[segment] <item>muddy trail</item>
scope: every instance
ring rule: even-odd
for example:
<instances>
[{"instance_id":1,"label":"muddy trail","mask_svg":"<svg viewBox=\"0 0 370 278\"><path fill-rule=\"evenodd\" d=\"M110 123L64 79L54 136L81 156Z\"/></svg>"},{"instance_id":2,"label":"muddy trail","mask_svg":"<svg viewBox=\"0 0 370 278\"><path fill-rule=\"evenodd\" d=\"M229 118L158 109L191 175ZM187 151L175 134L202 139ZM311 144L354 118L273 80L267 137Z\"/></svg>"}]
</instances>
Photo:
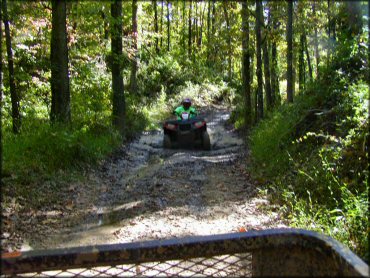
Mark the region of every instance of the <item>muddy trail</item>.
<instances>
[{"instance_id":1,"label":"muddy trail","mask_svg":"<svg viewBox=\"0 0 370 278\"><path fill-rule=\"evenodd\" d=\"M258 195L257 186L250 179L246 170L248 151L241 137L227 124L230 114L226 109L218 108L204 114L206 119L212 147L210 151L195 149L162 149L163 134L162 130L146 132L130 143L124 146L98 168L90 173L88 183L71 185L74 196L67 214L59 215L50 213L43 223L49 228L39 233L33 233L23 248L42 249L118 243L198 235L207 235L234 232L242 230L257 230L276 227L287 227L280 218L269 206L268 200Z\"/></svg>"}]
</instances>

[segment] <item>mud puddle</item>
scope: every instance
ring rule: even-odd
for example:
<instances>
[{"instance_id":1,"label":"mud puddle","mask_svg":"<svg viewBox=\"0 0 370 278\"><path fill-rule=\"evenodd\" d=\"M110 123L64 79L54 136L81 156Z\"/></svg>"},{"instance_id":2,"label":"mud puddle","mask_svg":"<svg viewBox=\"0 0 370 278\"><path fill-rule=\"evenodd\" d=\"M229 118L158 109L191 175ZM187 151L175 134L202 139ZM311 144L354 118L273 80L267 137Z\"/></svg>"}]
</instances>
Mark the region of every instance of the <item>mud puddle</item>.
<instances>
[{"instance_id":1,"label":"mud puddle","mask_svg":"<svg viewBox=\"0 0 370 278\"><path fill-rule=\"evenodd\" d=\"M242 227L247 230L277 227L286 227L278 215L272 212L267 214L260 208L268 204L268 200L257 197L257 188L250 180L245 170L245 162L248 152L243 141L232 128L228 127L227 122L230 115L226 109L218 109L205 114L212 147L211 151L192 149L162 149L163 132L161 130L143 133L140 137L122 148L116 155L104 163L99 170L90 173L90 183L80 185L76 206L71 214L63 219L64 227L46 237L31 239L30 245L35 249L80 246L100 244L108 244L177 237L192 235L205 235L236 232Z\"/></svg>"}]
</instances>

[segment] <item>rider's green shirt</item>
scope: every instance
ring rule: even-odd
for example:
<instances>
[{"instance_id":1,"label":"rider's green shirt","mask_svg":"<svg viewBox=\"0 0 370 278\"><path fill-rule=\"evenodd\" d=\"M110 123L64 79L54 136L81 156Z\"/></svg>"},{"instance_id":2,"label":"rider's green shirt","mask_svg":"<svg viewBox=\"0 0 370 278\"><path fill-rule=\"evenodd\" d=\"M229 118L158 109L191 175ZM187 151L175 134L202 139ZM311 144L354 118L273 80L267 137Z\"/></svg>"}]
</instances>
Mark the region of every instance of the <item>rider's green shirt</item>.
<instances>
[{"instance_id":1,"label":"rider's green shirt","mask_svg":"<svg viewBox=\"0 0 370 278\"><path fill-rule=\"evenodd\" d=\"M178 107L174 110L174 111L178 118L179 119L181 119L181 115L184 111L185 112L189 113L189 117L192 118L196 116L197 114L195 108L191 106L187 109L184 108L184 106L180 106Z\"/></svg>"}]
</instances>

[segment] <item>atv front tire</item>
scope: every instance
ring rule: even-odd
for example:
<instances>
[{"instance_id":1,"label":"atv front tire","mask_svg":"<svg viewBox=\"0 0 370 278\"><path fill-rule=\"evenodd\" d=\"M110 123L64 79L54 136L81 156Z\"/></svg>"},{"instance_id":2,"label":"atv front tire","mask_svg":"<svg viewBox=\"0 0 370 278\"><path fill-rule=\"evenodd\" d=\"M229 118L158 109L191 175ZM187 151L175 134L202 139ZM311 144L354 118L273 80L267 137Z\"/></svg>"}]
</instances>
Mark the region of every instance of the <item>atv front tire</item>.
<instances>
[{"instance_id":1,"label":"atv front tire","mask_svg":"<svg viewBox=\"0 0 370 278\"><path fill-rule=\"evenodd\" d=\"M208 132L207 133L206 131L202 133L202 141L203 149L205 150L209 150L211 149L210 138Z\"/></svg>"},{"instance_id":2,"label":"atv front tire","mask_svg":"<svg viewBox=\"0 0 370 278\"><path fill-rule=\"evenodd\" d=\"M166 134L165 133L163 140L163 147L166 148L170 149L172 145L170 136Z\"/></svg>"}]
</instances>

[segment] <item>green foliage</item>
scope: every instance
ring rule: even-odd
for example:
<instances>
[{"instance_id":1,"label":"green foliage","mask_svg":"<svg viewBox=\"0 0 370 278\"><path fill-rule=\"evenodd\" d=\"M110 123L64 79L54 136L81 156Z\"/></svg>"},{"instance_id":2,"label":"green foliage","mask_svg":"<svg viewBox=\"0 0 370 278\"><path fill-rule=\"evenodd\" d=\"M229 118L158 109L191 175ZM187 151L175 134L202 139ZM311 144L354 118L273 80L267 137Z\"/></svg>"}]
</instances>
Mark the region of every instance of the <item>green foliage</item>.
<instances>
[{"instance_id":1,"label":"green foliage","mask_svg":"<svg viewBox=\"0 0 370 278\"><path fill-rule=\"evenodd\" d=\"M165 55L161 56L157 56L150 60L147 64L142 66L138 74L138 83L141 90L140 95L144 96L148 98L154 98L159 96L163 87L167 94L174 94L177 87L184 84L188 77L185 71L178 62L172 55Z\"/></svg>"},{"instance_id":2,"label":"green foliage","mask_svg":"<svg viewBox=\"0 0 370 278\"><path fill-rule=\"evenodd\" d=\"M6 134L4 141L4 171L12 175L16 175L21 179L27 179L28 175L41 174L50 174L60 169L64 170L77 168L81 166L85 163L91 163L96 162L113 149L119 143L120 139L118 135L112 130L103 126L99 129L85 126L80 129L73 130L60 126L48 126L47 124L34 122L32 125L28 125L30 130L23 129L21 135Z\"/></svg>"},{"instance_id":3,"label":"green foliage","mask_svg":"<svg viewBox=\"0 0 370 278\"><path fill-rule=\"evenodd\" d=\"M27 205L33 207L41 207L46 204L53 204L53 202L61 202L57 200L60 193L64 191L68 185L68 181L76 178L76 170L81 171L82 167L95 163L107 156L112 151L121 143L121 139L117 132L109 128L102 126L85 127L74 130L60 126L50 126L43 122L38 122L26 123L29 129L23 129L21 134L15 135L11 133L7 133L3 140L4 180L4 194L26 200Z\"/></svg>"},{"instance_id":4,"label":"green foliage","mask_svg":"<svg viewBox=\"0 0 370 278\"><path fill-rule=\"evenodd\" d=\"M364 83L361 70L354 71L352 66L344 70L347 60L334 62L328 69L323 69L321 78L314 84L309 85L306 92L296 97L294 104L285 104L260 123L251 132L251 151L253 158L253 171L257 178L267 181L266 186L276 202L281 203L283 211L290 219L294 226L323 232L346 244L366 260L369 260L368 237L368 189L369 169L367 145L369 134L369 91L368 84Z\"/></svg>"}]
</instances>

